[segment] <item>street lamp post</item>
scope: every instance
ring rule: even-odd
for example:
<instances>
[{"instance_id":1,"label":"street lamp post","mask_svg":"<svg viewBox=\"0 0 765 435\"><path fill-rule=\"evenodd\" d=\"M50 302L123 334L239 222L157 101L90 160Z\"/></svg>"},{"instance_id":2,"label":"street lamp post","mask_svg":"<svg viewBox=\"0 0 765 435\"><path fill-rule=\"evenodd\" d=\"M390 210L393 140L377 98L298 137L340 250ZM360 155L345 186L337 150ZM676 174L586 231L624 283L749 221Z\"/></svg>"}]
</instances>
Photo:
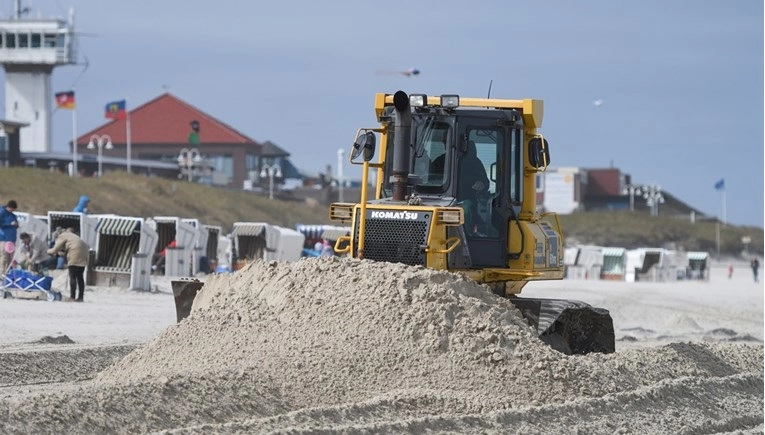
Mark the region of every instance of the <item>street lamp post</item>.
<instances>
[{"instance_id":1,"label":"street lamp post","mask_svg":"<svg viewBox=\"0 0 765 435\"><path fill-rule=\"evenodd\" d=\"M664 203L665 201L662 193L661 192L661 187L657 185L647 185L643 187L644 191L643 196L646 201L646 205L650 207L651 211L651 216L658 216L659 212L659 204Z\"/></svg>"},{"instance_id":2,"label":"street lamp post","mask_svg":"<svg viewBox=\"0 0 765 435\"><path fill-rule=\"evenodd\" d=\"M203 159L198 149L194 148L189 149L187 148L182 148L179 153L177 160L180 167L185 167L187 174L187 178L189 182L192 182L192 174L193 168L195 163L201 163Z\"/></svg>"},{"instance_id":3,"label":"street lamp post","mask_svg":"<svg viewBox=\"0 0 765 435\"><path fill-rule=\"evenodd\" d=\"M100 178L102 175L102 152L104 148L108 150L113 149L113 146L111 138L109 135L92 135L89 142L87 146L88 149L98 149L98 155L97 159L98 165L98 177Z\"/></svg>"},{"instance_id":4,"label":"street lamp post","mask_svg":"<svg viewBox=\"0 0 765 435\"><path fill-rule=\"evenodd\" d=\"M260 175L261 178L265 178L268 177L269 181L269 199L273 199L273 191L274 177L281 177L282 175L280 166L277 164L267 165L269 164L264 164L261 170Z\"/></svg>"},{"instance_id":5,"label":"street lamp post","mask_svg":"<svg viewBox=\"0 0 765 435\"><path fill-rule=\"evenodd\" d=\"M345 153L344 149L340 148L337 152L338 166L337 172L338 194L338 201L343 203L344 199L344 176L343 172L344 154Z\"/></svg>"},{"instance_id":6,"label":"street lamp post","mask_svg":"<svg viewBox=\"0 0 765 435\"><path fill-rule=\"evenodd\" d=\"M635 195L640 195L642 194L641 187L642 186L629 184L625 188L625 189L622 194L629 194L630 198L630 212L634 212L634 199Z\"/></svg>"}]
</instances>

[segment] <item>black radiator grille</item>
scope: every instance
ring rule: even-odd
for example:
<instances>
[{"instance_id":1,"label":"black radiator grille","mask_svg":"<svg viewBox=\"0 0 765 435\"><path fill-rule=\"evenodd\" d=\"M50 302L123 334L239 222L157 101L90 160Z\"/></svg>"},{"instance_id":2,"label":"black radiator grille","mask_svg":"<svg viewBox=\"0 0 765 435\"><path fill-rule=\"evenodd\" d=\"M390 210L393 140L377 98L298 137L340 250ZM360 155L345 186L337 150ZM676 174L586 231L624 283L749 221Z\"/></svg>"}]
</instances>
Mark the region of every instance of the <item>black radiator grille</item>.
<instances>
[{"instance_id":1,"label":"black radiator grille","mask_svg":"<svg viewBox=\"0 0 765 435\"><path fill-rule=\"evenodd\" d=\"M367 218L365 230L364 253L363 257L367 259L390 262L397 262L409 265L426 265L426 254L423 248L426 244L430 221L429 220L430 213L418 213L423 217L416 220L409 220L374 218ZM355 235L358 240L358 225L356 225Z\"/></svg>"}]
</instances>

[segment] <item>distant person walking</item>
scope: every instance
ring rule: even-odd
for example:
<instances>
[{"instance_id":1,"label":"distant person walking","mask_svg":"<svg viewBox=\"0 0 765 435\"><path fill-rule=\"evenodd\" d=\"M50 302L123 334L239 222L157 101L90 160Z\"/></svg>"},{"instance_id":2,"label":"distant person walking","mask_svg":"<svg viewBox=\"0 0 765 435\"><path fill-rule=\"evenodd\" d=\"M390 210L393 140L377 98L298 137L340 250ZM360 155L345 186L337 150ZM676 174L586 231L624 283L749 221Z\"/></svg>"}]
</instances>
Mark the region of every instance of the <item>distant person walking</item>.
<instances>
[{"instance_id":1,"label":"distant person walking","mask_svg":"<svg viewBox=\"0 0 765 435\"><path fill-rule=\"evenodd\" d=\"M17 239L17 233L18 223L17 216L13 213L17 208L17 204L15 200L10 200L0 212L0 274L5 275L12 261L15 250L15 243Z\"/></svg>"},{"instance_id":2,"label":"distant person walking","mask_svg":"<svg viewBox=\"0 0 765 435\"><path fill-rule=\"evenodd\" d=\"M82 213L87 215L90 202L89 196L85 195L82 195L79 200L78 203L72 211Z\"/></svg>"},{"instance_id":3,"label":"distant person walking","mask_svg":"<svg viewBox=\"0 0 765 435\"><path fill-rule=\"evenodd\" d=\"M77 302L83 302L85 289L84 274L85 268L88 264L89 256L89 246L74 232L73 228L68 228L67 230L59 234L53 247L46 252L50 255L58 255L59 252L65 252L69 275L70 291L71 299ZM76 289L79 289L79 294L76 293Z\"/></svg>"},{"instance_id":4,"label":"distant person walking","mask_svg":"<svg viewBox=\"0 0 765 435\"><path fill-rule=\"evenodd\" d=\"M734 268L732 263L729 263L728 268L728 278L731 279L733 274Z\"/></svg>"},{"instance_id":5,"label":"distant person walking","mask_svg":"<svg viewBox=\"0 0 765 435\"><path fill-rule=\"evenodd\" d=\"M751 267L753 272L754 282L758 282L758 270L760 265L759 261L755 256L751 261Z\"/></svg>"}]
</instances>

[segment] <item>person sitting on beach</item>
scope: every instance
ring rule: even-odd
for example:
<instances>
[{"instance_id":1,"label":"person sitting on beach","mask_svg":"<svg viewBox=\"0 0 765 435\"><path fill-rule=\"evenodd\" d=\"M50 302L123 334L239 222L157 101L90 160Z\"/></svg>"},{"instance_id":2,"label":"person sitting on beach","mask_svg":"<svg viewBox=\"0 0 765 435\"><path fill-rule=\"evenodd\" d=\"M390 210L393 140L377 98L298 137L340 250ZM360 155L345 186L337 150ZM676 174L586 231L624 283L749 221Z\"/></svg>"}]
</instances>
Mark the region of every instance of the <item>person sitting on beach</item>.
<instances>
[{"instance_id":1,"label":"person sitting on beach","mask_svg":"<svg viewBox=\"0 0 765 435\"><path fill-rule=\"evenodd\" d=\"M166 247L159 252L153 255L153 260L152 271L160 273L164 273L164 269L166 258L166 253L167 248L174 248L178 245L174 238Z\"/></svg>"},{"instance_id":2,"label":"person sitting on beach","mask_svg":"<svg viewBox=\"0 0 765 435\"><path fill-rule=\"evenodd\" d=\"M47 247L45 241L32 234L22 232L19 237L21 241L21 246L19 247L20 255L20 262L24 268L35 273L41 273L51 268L55 268L57 259L58 258L50 256L47 252Z\"/></svg>"}]
</instances>

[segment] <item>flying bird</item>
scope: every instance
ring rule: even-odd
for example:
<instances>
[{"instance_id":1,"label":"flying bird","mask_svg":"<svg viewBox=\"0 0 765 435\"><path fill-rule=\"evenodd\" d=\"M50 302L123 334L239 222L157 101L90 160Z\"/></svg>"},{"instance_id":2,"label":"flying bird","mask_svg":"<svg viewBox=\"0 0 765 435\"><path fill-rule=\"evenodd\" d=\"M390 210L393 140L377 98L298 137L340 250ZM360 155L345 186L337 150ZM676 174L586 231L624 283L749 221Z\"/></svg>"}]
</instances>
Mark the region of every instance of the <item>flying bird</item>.
<instances>
[{"instance_id":1,"label":"flying bird","mask_svg":"<svg viewBox=\"0 0 765 435\"><path fill-rule=\"evenodd\" d=\"M411 76L415 76L420 74L420 72L418 69L414 68L410 68L404 71L403 70L403 74L408 77Z\"/></svg>"},{"instance_id":2,"label":"flying bird","mask_svg":"<svg viewBox=\"0 0 765 435\"><path fill-rule=\"evenodd\" d=\"M420 74L420 70L416 68L411 68L404 70L378 70L376 74L387 75L403 75L407 77L416 76Z\"/></svg>"}]
</instances>

